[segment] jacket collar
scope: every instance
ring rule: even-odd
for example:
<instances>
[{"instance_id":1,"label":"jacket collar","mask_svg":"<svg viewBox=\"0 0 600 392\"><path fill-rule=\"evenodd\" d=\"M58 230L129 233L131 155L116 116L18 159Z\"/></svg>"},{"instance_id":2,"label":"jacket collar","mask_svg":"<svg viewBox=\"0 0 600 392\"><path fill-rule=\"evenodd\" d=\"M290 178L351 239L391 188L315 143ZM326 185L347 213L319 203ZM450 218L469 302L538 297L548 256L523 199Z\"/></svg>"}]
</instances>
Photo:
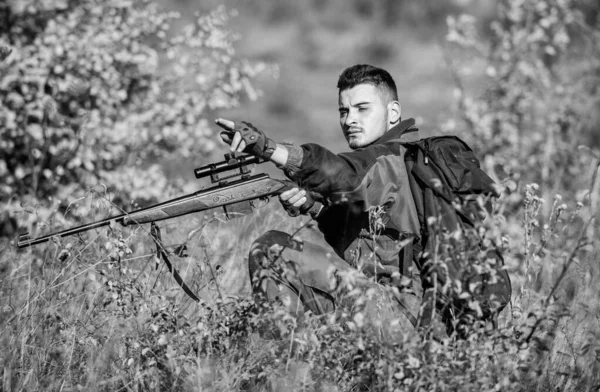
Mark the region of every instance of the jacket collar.
<instances>
[{"instance_id":1,"label":"jacket collar","mask_svg":"<svg viewBox=\"0 0 600 392\"><path fill-rule=\"evenodd\" d=\"M402 121L398 124L387 131L383 136L372 144L380 144L396 140L403 142L413 142L420 139L418 132L418 128L414 127L415 121L412 117Z\"/></svg>"}]
</instances>

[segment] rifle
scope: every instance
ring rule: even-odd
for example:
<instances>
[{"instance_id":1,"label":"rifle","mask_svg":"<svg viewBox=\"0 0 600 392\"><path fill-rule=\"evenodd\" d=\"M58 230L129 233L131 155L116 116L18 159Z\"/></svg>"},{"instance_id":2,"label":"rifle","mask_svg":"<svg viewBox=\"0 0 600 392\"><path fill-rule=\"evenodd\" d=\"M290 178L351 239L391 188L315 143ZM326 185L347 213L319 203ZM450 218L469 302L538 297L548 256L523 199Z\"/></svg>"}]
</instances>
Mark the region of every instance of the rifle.
<instances>
[{"instance_id":1,"label":"rifle","mask_svg":"<svg viewBox=\"0 0 600 392\"><path fill-rule=\"evenodd\" d=\"M116 223L126 226L150 223L219 207L223 207L227 220L248 213L254 208L253 201L257 199L266 200L296 186L292 181L275 179L264 173L252 175L254 164L264 163L264 159L249 155L225 154L225 161L210 164L194 169L195 178L199 179L210 176L211 182L215 186L151 206L91 223L31 239L28 232L19 236L17 248L21 249L49 241L51 238L69 236ZM310 212L315 212L322 206L317 201ZM290 214L297 217L299 210ZM223 176L224 171L230 173Z\"/></svg>"},{"instance_id":2,"label":"rifle","mask_svg":"<svg viewBox=\"0 0 600 392\"><path fill-rule=\"evenodd\" d=\"M20 249L46 242L55 237L65 237L116 223L126 226L150 223L151 227L150 234L157 248L157 253L164 261L176 281L188 296L198 303L199 299L186 284L168 257L170 253L163 244L159 227L154 222L197 212L204 211L219 207L223 208L227 219L247 214L254 208L253 200L266 200L296 186L293 182L287 180L273 179L264 173L252 175L254 164L264 163L264 159L249 155L240 155L234 154L225 154L225 161L214 163L194 169L195 177L199 179L210 176L211 183L216 185L206 189L134 211L111 217L95 222L50 234L33 239L26 233L19 236L17 247ZM322 205L316 201L308 213L318 213ZM288 208L288 213L294 217L300 214L300 209Z\"/></svg>"}]
</instances>

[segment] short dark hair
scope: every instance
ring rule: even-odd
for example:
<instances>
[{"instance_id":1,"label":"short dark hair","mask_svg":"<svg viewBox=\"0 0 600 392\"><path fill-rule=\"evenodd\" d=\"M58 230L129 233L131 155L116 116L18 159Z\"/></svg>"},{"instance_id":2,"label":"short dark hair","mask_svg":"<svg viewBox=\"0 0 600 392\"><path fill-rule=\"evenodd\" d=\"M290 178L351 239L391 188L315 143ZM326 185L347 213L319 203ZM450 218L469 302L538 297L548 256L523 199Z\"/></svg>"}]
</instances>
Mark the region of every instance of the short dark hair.
<instances>
[{"instance_id":1,"label":"short dark hair","mask_svg":"<svg viewBox=\"0 0 600 392\"><path fill-rule=\"evenodd\" d=\"M388 97L389 101L398 100L398 97L396 85L391 75L386 70L366 64L357 64L345 69L339 77L337 85L339 92L353 87L357 85L366 83L371 84L378 88L384 97Z\"/></svg>"}]
</instances>

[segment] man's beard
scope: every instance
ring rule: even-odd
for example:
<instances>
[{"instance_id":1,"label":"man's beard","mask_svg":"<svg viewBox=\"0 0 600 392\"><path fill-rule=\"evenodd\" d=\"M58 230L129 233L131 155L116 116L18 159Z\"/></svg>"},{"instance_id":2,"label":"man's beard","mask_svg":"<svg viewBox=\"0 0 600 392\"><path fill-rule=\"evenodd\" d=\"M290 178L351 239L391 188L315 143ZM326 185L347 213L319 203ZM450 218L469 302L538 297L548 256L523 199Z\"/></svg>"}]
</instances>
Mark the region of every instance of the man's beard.
<instances>
[{"instance_id":1,"label":"man's beard","mask_svg":"<svg viewBox=\"0 0 600 392\"><path fill-rule=\"evenodd\" d=\"M369 141L364 133L359 133L360 137L358 138L353 138L347 139L348 146L352 149L355 150L353 149L363 148L368 146L377 140L379 138Z\"/></svg>"},{"instance_id":2,"label":"man's beard","mask_svg":"<svg viewBox=\"0 0 600 392\"><path fill-rule=\"evenodd\" d=\"M362 144L359 140L353 139L349 141L348 142L349 148L354 150L355 149L360 148L365 146L363 142Z\"/></svg>"}]
</instances>

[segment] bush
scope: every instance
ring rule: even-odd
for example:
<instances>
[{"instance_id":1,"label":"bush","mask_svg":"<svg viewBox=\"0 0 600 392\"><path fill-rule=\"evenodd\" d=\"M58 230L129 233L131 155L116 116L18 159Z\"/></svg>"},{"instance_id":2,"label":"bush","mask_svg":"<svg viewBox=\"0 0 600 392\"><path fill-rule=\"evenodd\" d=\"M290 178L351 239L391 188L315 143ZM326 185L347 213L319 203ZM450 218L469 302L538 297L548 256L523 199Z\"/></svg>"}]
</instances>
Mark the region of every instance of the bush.
<instances>
[{"instance_id":1,"label":"bush","mask_svg":"<svg viewBox=\"0 0 600 392\"><path fill-rule=\"evenodd\" d=\"M588 145L593 139L598 121L596 93L599 81L595 75L600 58L597 26L586 24L579 2L556 0L503 0L499 5L499 15L490 25L490 36L482 39L478 33L476 19L468 15L449 17L447 39L451 44L447 50L455 49L451 68L456 84L459 122L453 118L446 125L446 130L455 133L462 130L486 161L486 169L499 180L510 179L538 183L545 189L576 189L586 184L577 181L576 174L586 170L589 156L578 152L577 145ZM479 80L485 89L476 87L467 80Z\"/></svg>"},{"instance_id":2,"label":"bush","mask_svg":"<svg viewBox=\"0 0 600 392\"><path fill-rule=\"evenodd\" d=\"M149 0L114 2L98 0L70 1L38 1L0 5L0 45L13 52L0 64L0 207L12 220L20 209L16 203L26 199L27 206L37 206L38 218L32 215L21 217L23 225L46 219L57 206L65 213L67 200L82 198L90 188L101 185L110 190L112 200L124 206L133 198L142 201L160 200L170 187L181 190L183 183L165 179L159 162L172 156L188 158L205 155L214 149L215 141L208 117L212 111L235 106L244 94L253 98L257 95L249 81L263 66L236 58L233 46L236 37L224 27L230 15L223 7L207 15L200 15L179 33L170 33L170 26L179 15L162 11Z\"/></svg>"}]
</instances>

